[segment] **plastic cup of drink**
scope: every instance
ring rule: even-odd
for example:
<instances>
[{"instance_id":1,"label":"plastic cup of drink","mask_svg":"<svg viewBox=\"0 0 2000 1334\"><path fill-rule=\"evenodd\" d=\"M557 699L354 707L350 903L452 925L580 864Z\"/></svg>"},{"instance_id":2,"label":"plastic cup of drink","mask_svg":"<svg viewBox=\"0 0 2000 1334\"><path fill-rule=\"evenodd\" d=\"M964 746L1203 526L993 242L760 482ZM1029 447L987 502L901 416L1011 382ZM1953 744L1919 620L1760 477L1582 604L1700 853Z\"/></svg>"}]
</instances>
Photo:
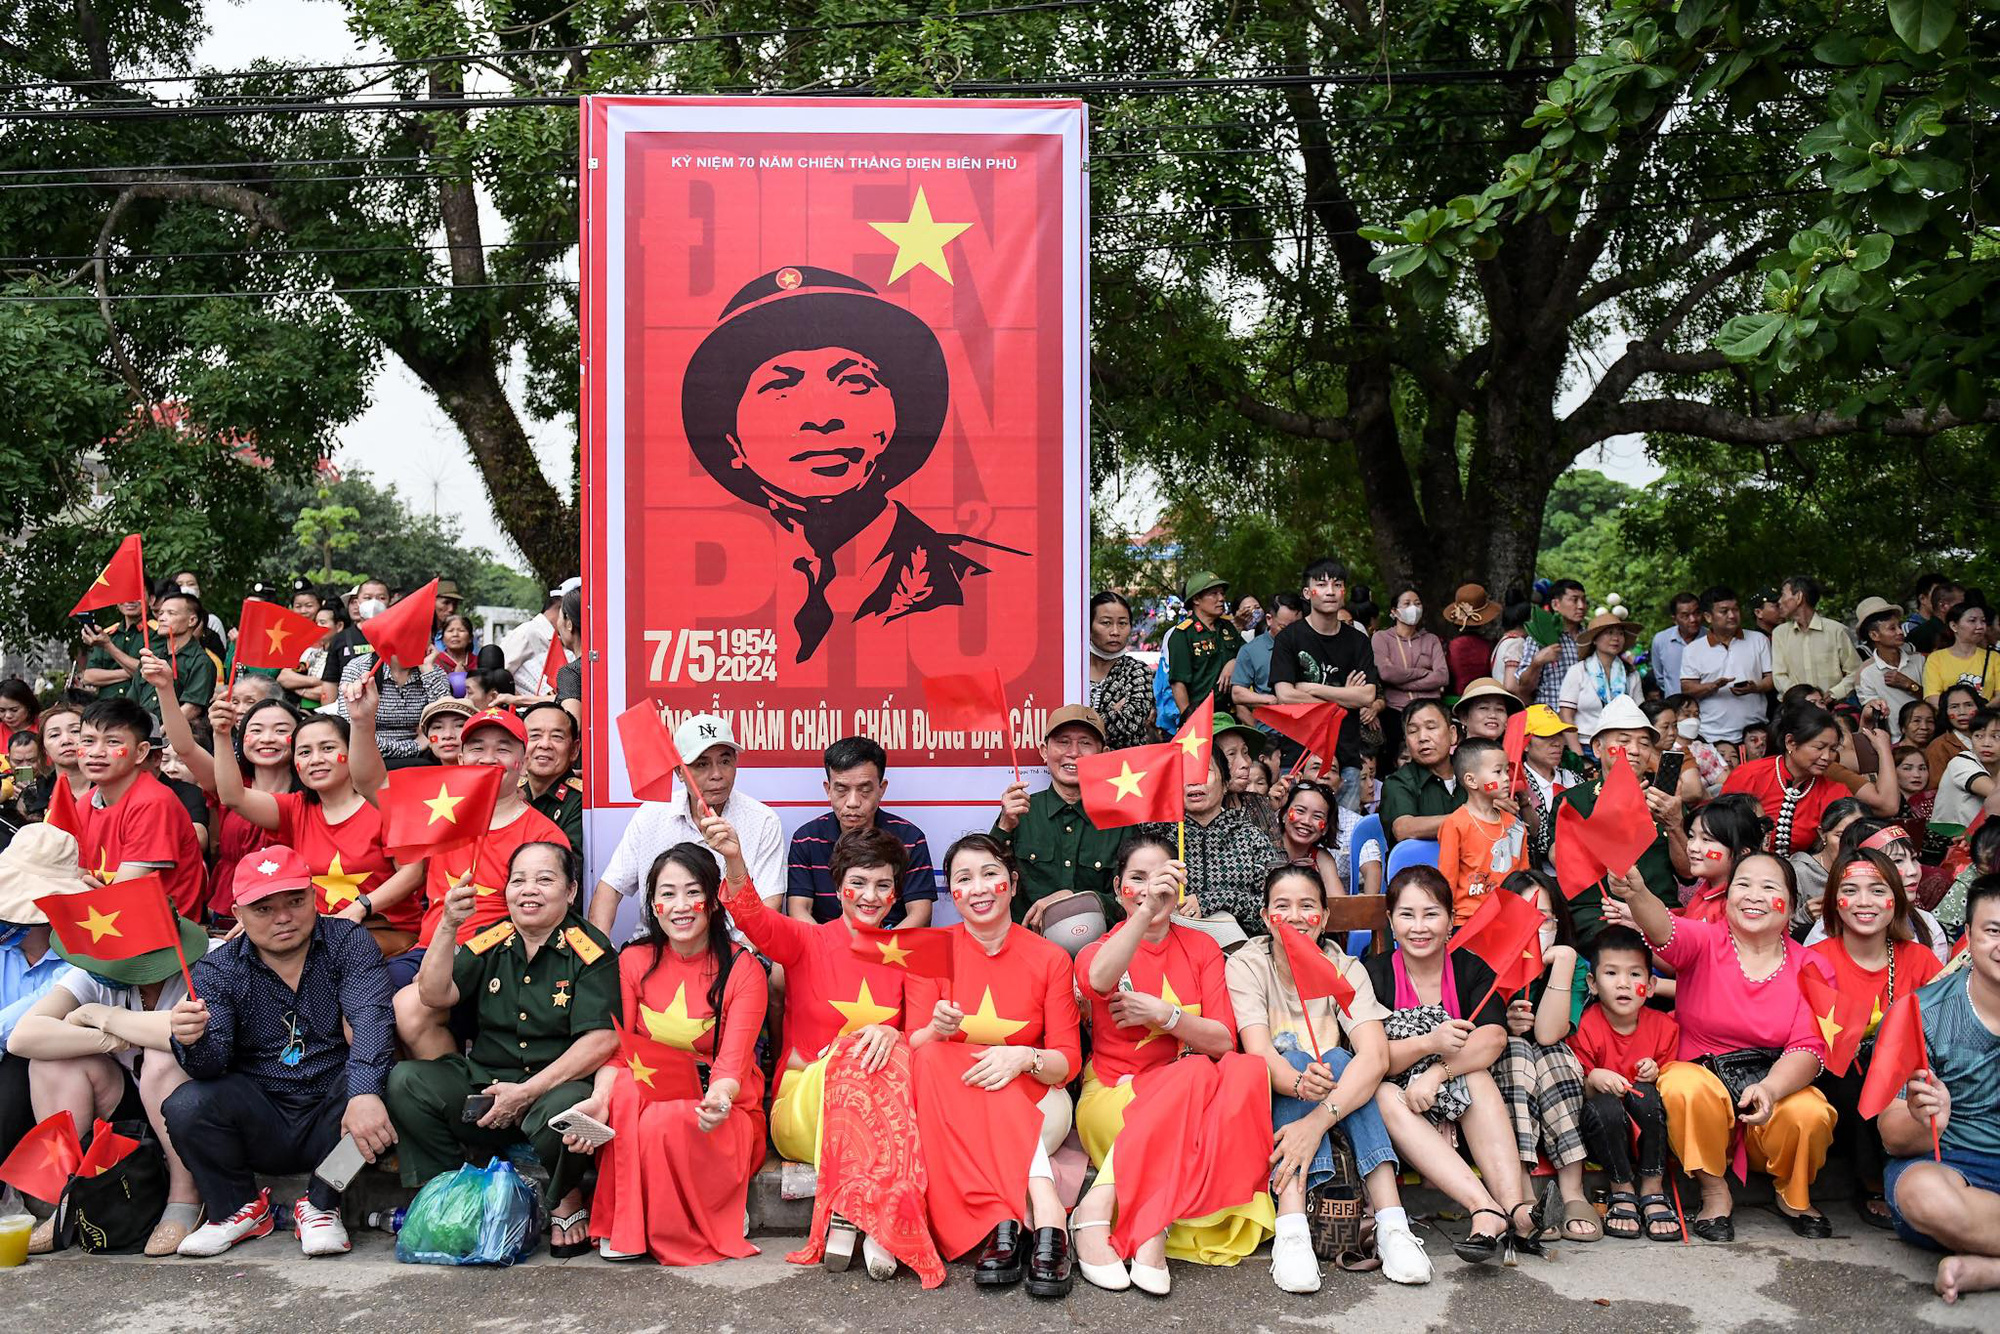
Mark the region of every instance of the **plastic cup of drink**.
<instances>
[{"instance_id":1,"label":"plastic cup of drink","mask_svg":"<svg viewBox=\"0 0 2000 1334\"><path fill-rule=\"evenodd\" d=\"M30 1235L36 1222L33 1216L25 1213L0 1217L0 1268L17 1267L25 1263Z\"/></svg>"}]
</instances>

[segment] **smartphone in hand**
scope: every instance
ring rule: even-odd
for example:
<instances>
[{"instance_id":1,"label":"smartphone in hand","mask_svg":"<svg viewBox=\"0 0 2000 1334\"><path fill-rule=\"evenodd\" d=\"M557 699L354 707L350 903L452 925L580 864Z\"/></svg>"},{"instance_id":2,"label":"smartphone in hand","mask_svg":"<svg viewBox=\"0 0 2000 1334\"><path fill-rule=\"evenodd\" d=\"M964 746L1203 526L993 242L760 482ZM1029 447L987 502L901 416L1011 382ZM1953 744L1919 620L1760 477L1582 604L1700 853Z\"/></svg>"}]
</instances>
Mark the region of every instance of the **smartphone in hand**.
<instances>
[{"instance_id":1,"label":"smartphone in hand","mask_svg":"<svg viewBox=\"0 0 2000 1334\"><path fill-rule=\"evenodd\" d=\"M314 1175L338 1192L345 1190L364 1165L365 1159L353 1135L346 1134L316 1168Z\"/></svg>"},{"instance_id":2,"label":"smartphone in hand","mask_svg":"<svg viewBox=\"0 0 2000 1334\"><path fill-rule=\"evenodd\" d=\"M476 1123L491 1111L495 1103L494 1095L480 1093L469 1095L464 1102L461 1117L463 1123Z\"/></svg>"}]
</instances>

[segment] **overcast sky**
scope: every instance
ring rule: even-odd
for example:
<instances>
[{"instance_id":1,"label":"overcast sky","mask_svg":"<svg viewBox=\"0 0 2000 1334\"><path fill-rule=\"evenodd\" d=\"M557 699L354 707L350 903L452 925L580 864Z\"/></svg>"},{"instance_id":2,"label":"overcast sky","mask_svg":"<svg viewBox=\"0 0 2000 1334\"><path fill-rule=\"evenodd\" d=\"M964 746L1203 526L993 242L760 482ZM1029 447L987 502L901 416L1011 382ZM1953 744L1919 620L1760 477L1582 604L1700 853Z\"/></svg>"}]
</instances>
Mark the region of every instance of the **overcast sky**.
<instances>
[{"instance_id":1,"label":"overcast sky","mask_svg":"<svg viewBox=\"0 0 2000 1334\"><path fill-rule=\"evenodd\" d=\"M392 356L374 383L371 409L340 433L335 462L345 469L365 469L378 483L395 485L415 511L457 515L466 539L521 569L526 567L495 519L487 495L460 436L423 386ZM212 33L200 50L200 63L219 69L238 68L259 57L328 63L382 57L382 50L359 48L343 25L344 7L329 0L245 0L241 5L210 5ZM1640 437L1621 437L1587 453L1578 463L1637 486L1651 480L1660 471L1647 461ZM544 471L557 486L568 486L572 442L568 425L542 423L530 427ZM1563 408L1583 396L1581 386L1566 397ZM1119 515L1139 528L1144 515Z\"/></svg>"}]
</instances>

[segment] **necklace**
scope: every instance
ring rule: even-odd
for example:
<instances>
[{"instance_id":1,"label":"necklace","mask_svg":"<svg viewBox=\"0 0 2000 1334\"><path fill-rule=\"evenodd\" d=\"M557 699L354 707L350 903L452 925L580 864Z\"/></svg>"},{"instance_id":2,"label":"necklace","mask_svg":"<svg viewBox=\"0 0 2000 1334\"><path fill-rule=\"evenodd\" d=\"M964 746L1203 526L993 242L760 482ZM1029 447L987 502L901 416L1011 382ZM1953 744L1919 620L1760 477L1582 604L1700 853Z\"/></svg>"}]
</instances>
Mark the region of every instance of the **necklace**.
<instances>
[{"instance_id":1,"label":"necklace","mask_svg":"<svg viewBox=\"0 0 2000 1334\"><path fill-rule=\"evenodd\" d=\"M1741 976L1751 985L1762 985L1771 981L1784 973L1789 960L1781 948L1779 962L1773 971L1760 978L1751 976L1745 965L1740 945L1733 931L1726 931Z\"/></svg>"}]
</instances>

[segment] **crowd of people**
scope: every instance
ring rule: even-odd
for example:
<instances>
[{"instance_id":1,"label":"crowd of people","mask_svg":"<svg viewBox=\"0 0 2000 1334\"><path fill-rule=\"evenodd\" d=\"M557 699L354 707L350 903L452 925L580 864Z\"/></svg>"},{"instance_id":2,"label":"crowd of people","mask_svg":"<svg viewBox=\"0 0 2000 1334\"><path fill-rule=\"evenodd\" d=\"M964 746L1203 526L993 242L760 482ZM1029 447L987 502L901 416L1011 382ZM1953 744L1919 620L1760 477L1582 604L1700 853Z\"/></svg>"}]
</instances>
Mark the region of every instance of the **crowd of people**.
<instances>
[{"instance_id":1,"label":"crowd of people","mask_svg":"<svg viewBox=\"0 0 2000 1334\"><path fill-rule=\"evenodd\" d=\"M1317 1292L1327 1264L1421 1285L1434 1269L1400 1194L1411 1172L1464 1208L1460 1262L1514 1264L1560 1243L1733 1241L1736 1182L1767 1173L1779 1212L1801 1238L1833 1235L1814 1188L1830 1170L1851 1182L1859 1220L1940 1252L1943 1296L2000 1286L2000 829L2000 683L1983 596L1938 576L1919 583L1911 609L1869 596L1840 624L1806 575L1746 601L1726 586L1675 596L1650 642L1630 609L1563 579L1499 600L1469 583L1436 618L1405 588L1379 613L1329 558L1262 600L1197 573L1152 665L1132 650L1132 606L1109 590L1091 601L1089 694L1047 716L1039 774L997 793L997 817L934 856L918 825L886 809L890 758L872 738L847 737L825 750L827 812L793 832L738 782L741 749L726 717L685 717L673 738L687 778L670 801L643 804L586 888L577 784L580 592L571 584L506 644L486 647L442 596L426 663L378 665L355 625L388 609L391 590L363 580L343 603L302 585L290 601L326 632L293 669L232 671L230 641L187 573L85 634L74 685L50 696L0 682L12 784L0 870L0 1158L51 1116L142 1127L164 1153L168 1187L146 1253L212 1256L288 1222L307 1256L349 1250L339 1190L320 1176L298 1201L274 1201L258 1176L310 1171L345 1141L413 1186L501 1153L541 1164L553 1253L688 1266L747 1256L747 1190L770 1152L816 1171L812 1234L793 1260L936 1284L962 1259L979 1286L1172 1290L1171 1261L1235 1265L1269 1242L1272 1281L1287 1293ZM380 804L390 771L429 763L497 768L501 792L478 842L415 859L390 850ZM1100 828L1082 791L1087 760L1172 736L1213 701L1213 737L1191 767L1177 824ZM35 900L150 874L172 900L183 948L98 957L57 939ZM1565 844L1624 768L1636 779L1653 829L1630 871L1575 884ZM1929 1062L1878 1115L1861 1114L1875 1027L1914 995ZM1540 919L1538 977L1506 987L1460 933L1507 903ZM1302 746L1272 709L1329 701L1346 711L1331 745ZM1857 1055L1810 999L1821 984L1869 1017ZM628 898L640 929L613 943ZM552 640L572 662L549 680Z\"/></svg>"}]
</instances>

